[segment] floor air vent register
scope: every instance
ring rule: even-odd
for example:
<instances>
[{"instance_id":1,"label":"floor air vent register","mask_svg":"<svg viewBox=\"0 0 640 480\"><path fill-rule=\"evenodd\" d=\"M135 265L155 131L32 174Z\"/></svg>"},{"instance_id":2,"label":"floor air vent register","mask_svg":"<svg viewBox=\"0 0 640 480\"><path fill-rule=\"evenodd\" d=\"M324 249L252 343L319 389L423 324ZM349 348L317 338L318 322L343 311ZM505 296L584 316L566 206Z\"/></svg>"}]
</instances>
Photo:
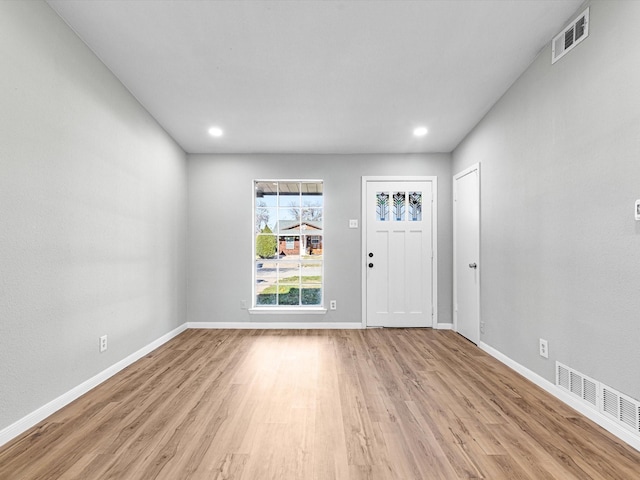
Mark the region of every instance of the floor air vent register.
<instances>
[{"instance_id":1,"label":"floor air vent register","mask_svg":"<svg viewBox=\"0 0 640 480\"><path fill-rule=\"evenodd\" d=\"M560 387L625 428L640 436L640 402L571 368L556 361L556 385Z\"/></svg>"}]
</instances>

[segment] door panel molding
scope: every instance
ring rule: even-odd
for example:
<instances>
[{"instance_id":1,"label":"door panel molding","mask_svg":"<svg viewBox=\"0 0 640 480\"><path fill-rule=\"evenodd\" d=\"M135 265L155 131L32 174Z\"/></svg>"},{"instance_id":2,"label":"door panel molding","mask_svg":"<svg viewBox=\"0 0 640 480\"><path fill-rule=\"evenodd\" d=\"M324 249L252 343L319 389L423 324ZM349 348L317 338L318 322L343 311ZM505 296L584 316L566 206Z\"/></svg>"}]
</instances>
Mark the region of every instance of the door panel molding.
<instances>
[{"instance_id":1,"label":"door panel molding","mask_svg":"<svg viewBox=\"0 0 640 480\"><path fill-rule=\"evenodd\" d=\"M431 326L436 329L438 322L438 290L437 273L438 269L437 254L437 192L437 176L363 176L361 184L361 290L362 316L362 327L367 329L367 270L368 266L367 247L367 233L368 229L367 208L367 185L371 182L431 182L432 199L430 199L432 259L431 260L431 288L432 304ZM422 208L428 208L425 200Z\"/></svg>"}]
</instances>

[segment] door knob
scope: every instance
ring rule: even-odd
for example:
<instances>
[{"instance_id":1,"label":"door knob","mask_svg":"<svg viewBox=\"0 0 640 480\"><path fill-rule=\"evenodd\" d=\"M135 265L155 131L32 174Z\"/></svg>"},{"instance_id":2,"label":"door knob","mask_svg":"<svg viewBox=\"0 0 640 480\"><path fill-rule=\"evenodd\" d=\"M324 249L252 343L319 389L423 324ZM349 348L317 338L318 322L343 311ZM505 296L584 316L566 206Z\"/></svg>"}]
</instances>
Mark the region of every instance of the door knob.
<instances>
[{"instance_id":1,"label":"door knob","mask_svg":"<svg viewBox=\"0 0 640 480\"><path fill-rule=\"evenodd\" d=\"M373 257L374 255L371 251L368 255L369 257Z\"/></svg>"},{"instance_id":2,"label":"door knob","mask_svg":"<svg viewBox=\"0 0 640 480\"><path fill-rule=\"evenodd\" d=\"M477 268L477 264L475 263L470 263L469 266L469 268L475 269Z\"/></svg>"},{"instance_id":3,"label":"door knob","mask_svg":"<svg viewBox=\"0 0 640 480\"><path fill-rule=\"evenodd\" d=\"M370 268L371 268L375 265L373 263L369 263L368 266Z\"/></svg>"}]
</instances>

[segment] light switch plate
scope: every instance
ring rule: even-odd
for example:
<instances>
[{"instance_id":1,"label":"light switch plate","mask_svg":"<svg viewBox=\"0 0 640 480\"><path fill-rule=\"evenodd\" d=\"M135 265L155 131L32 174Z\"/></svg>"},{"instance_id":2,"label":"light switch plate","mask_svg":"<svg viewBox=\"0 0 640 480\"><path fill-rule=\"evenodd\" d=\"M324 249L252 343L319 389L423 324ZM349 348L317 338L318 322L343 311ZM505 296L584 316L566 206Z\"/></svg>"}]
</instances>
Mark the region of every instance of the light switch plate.
<instances>
[{"instance_id":1,"label":"light switch plate","mask_svg":"<svg viewBox=\"0 0 640 480\"><path fill-rule=\"evenodd\" d=\"M640 221L640 199L635 201L635 220Z\"/></svg>"}]
</instances>

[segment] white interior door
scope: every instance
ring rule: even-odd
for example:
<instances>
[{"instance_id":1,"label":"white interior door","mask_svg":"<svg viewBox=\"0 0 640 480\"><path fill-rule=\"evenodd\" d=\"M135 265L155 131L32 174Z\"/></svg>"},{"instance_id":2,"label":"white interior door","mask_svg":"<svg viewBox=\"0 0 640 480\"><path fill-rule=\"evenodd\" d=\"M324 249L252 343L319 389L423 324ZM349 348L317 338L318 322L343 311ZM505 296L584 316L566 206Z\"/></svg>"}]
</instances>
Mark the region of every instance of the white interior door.
<instances>
[{"instance_id":1,"label":"white interior door","mask_svg":"<svg viewBox=\"0 0 640 480\"><path fill-rule=\"evenodd\" d=\"M365 226L363 247L365 258L364 274L365 296L365 325L371 327L431 327L435 314L435 240L435 218L436 178L423 176L419 179L399 179L395 178L386 180L363 180Z\"/></svg>"},{"instance_id":2,"label":"white interior door","mask_svg":"<svg viewBox=\"0 0 640 480\"><path fill-rule=\"evenodd\" d=\"M454 176L453 188L454 194L454 329L459 333L477 345L480 338L480 309L479 302L480 280L479 243L480 212L479 203L479 163Z\"/></svg>"}]
</instances>

